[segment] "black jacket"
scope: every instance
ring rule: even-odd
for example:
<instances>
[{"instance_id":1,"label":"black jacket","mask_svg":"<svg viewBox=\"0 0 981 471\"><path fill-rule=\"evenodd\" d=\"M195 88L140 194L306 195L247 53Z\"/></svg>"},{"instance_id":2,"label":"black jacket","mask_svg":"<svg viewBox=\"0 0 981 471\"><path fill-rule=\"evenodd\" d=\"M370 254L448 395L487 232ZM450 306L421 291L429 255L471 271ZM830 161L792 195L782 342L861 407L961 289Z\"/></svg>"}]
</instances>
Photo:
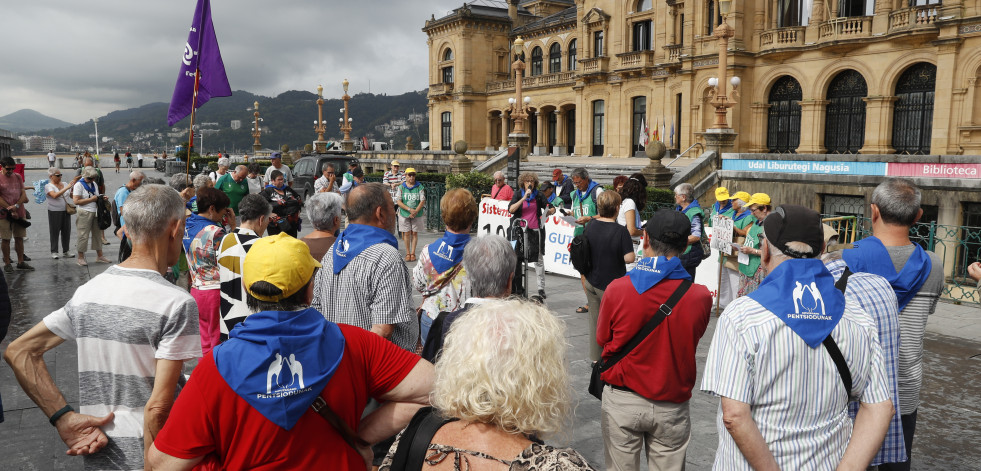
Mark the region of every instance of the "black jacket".
<instances>
[{"instance_id":1,"label":"black jacket","mask_svg":"<svg viewBox=\"0 0 981 471\"><path fill-rule=\"evenodd\" d=\"M544 230L545 218L544 214L548 206L548 202L541 192L540 190L534 199L537 206L537 212L539 220L539 233L539 243L538 248L544 248L545 232ZM509 208L522 199L521 190L515 190L514 194L509 204ZM510 221L510 226L508 230L510 235L510 227L514 227L515 223L520 217L520 211L512 214ZM533 252L536 254L539 252Z\"/></svg>"}]
</instances>

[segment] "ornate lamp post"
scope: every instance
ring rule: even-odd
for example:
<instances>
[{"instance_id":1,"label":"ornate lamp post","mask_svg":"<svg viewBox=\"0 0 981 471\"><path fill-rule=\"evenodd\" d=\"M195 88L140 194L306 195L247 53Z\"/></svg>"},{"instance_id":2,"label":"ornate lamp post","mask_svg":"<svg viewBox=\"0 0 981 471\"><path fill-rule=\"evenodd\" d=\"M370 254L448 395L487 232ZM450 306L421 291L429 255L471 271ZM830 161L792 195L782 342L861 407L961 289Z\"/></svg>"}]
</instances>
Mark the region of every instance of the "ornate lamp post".
<instances>
[{"instance_id":1,"label":"ornate lamp post","mask_svg":"<svg viewBox=\"0 0 981 471\"><path fill-rule=\"evenodd\" d=\"M254 103L254 122L252 130L252 135L254 139L253 148L254 155L261 149L260 137L261 135L261 130L259 122L263 120L259 117L260 115L258 110L260 106L256 100Z\"/></svg>"},{"instance_id":2,"label":"ornate lamp post","mask_svg":"<svg viewBox=\"0 0 981 471\"><path fill-rule=\"evenodd\" d=\"M528 134L525 127L528 116L527 105L531 102L530 97L522 97L523 73L526 67L523 60L524 56L524 41L520 36L514 41L513 50L515 60L511 66L515 72L515 97L508 99L509 105L508 110L514 123L512 134L524 135Z\"/></svg>"},{"instance_id":3,"label":"ornate lamp post","mask_svg":"<svg viewBox=\"0 0 981 471\"><path fill-rule=\"evenodd\" d=\"M341 110L344 115L340 120L339 128L343 132L342 149L346 151L353 151L354 147L354 144L350 137L350 134L352 129L351 124L354 120L349 117L349 101L351 97L348 94L349 83L346 78L342 83L344 94L342 98L345 107Z\"/></svg>"},{"instance_id":4,"label":"ornate lamp post","mask_svg":"<svg viewBox=\"0 0 981 471\"><path fill-rule=\"evenodd\" d=\"M733 90L731 96L727 98L726 88L727 70L727 58L728 40L735 35L735 29L727 24L727 19L731 6L731 0L720 0L719 6L722 17L722 22L712 34L719 39L719 77L709 79L709 85L715 88L712 104L716 109L715 121L712 127L714 129L728 129L727 118L727 110L737 104L738 93L736 89L740 82L739 77L732 77L731 82Z\"/></svg>"},{"instance_id":5,"label":"ornate lamp post","mask_svg":"<svg viewBox=\"0 0 981 471\"><path fill-rule=\"evenodd\" d=\"M322 93L323 89L322 85L318 85L317 90L318 94L318 98L316 102L318 106L318 119L314 121L314 130L317 134L317 140L314 142L315 152L321 154L326 152L326 142L324 139L324 134L326 130L326 122L323 118L323 109L322 109L324 102Z\"/></svg>"}]
</instances>

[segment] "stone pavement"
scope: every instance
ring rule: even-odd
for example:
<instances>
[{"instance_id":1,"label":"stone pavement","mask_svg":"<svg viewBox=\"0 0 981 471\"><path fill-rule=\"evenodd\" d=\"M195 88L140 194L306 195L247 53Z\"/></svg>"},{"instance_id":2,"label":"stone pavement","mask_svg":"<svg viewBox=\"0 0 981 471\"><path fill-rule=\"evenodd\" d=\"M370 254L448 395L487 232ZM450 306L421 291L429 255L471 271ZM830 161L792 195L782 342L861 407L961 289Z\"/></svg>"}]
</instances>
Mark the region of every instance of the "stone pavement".
<instances>
[{"instance_id":1,"label":"stone pavement","mask_svg":"<svg viewBox=\"0 0 981 471\"><path fill-rule=\"evenodd\" d=\"M981 388L981 306L941 303L928 323L924 357L924 383L915 443L913 470L978 470L981 466L981 408L977 393ZM77 287L105 269L107 265L91 264L86 268L76 266L73 260L49 259L46 215L43 205L30 203L34 224L29 230L27 252L34 260L35 272L16 272L7 276L14 308L13 320L7 339L0 344L0 349L67 301ZM578 280L549 274L546 278L547 304L567 324L568 358L575 400L574 415L564 433L548 441L577 448L598 470L603 468L603 447L599 421L601 403L585 393L589 375L587 356L588 316L573 312L586 301ZM0 425L0 470L42 470L81 469L81 459L65 456L64 446L38 409L20 389L9 367L4 364L0 366L0 388L6 421ZM692 438L687 457L687 468L691 470L710 470L717 442L716 417L718 399L697 391L700 378L691 402ZM77 357L74 342L66 342L45 356L48 367L70 404L78 405ZM698 348L697 361L700 377L715 325L714 316ZM117 175L110 168L106 172L108 189L112 192L126 181L125 172ZM111 245L106 248L107 257L115 258L119 242L110 236ZM436 238L439 234L421 234L420 247ZM41 178L41 171L28 171L28 182ZM163 177L160 173L148 170L148 176Z\"/></svg>"}]
</instances>

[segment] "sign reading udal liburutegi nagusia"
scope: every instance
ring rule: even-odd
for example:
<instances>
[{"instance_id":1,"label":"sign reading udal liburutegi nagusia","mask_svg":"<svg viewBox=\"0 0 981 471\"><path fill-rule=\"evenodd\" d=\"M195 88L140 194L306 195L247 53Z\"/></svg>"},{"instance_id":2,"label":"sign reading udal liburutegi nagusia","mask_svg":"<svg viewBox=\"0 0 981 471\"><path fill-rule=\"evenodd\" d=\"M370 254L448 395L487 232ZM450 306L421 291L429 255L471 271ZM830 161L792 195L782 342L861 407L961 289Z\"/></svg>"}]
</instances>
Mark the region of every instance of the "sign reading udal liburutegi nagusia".
<instances>
[{"instance_id":1,"label":"sign reading udal liburutegi nagusia","mask_svg":"<svg viewBox=\"0 0 981 471\"><path fill-rule=\"evenodd\" d=\"M787 173L840 175L896 176L918 178L938 178L981 179L981 164L973 163L892 162L801 161L784 160L725 159L723 163L723 170L777 173Z\"/></svg>"}]
</instances>

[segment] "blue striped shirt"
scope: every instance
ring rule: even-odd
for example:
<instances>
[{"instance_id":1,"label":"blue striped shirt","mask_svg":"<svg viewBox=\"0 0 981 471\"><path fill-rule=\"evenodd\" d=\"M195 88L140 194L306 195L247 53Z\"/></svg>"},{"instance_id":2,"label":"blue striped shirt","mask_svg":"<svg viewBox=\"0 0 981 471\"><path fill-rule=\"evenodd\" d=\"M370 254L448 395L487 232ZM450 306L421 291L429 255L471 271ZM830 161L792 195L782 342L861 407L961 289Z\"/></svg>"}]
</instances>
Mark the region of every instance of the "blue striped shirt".
<instances>
[{"instance_id":1,"label":"blue striped shirt","mask_svg":"<svg viewBox=\"0 0 981 471\"><path fill-rule=\"evenodd\" d=\"M719 319L709 351L701 390L749 404L752 416L780 468L797 470L834 469L844 453L852 433L852 422L848 415L848 401L841 378L831 357L822 345L812 349L780 319L748 296L732 301ZM849 367L853 383L851 395L866 403L878 403L890 399L879 341L873 319L852 299L846 299L845 312L832 334ZM713 470L748 470L752 469L724 425L720 406L717 416L719 442Z\"/></svg>"},{"instance_id":2,"label":"blue striped shirt","mask_svg":"<svg viewBox=\"0 0 981 471\"><path fill-rule=\"evenodd\" d=\"M906 461L907 457L900 415L900 404L898 395L897 364L900 334L898 305L894 291L887 280L881 276L867 273L854 273L847 280L846 298L855 300L872 316L878 330L878 337L882 348L887 384L896 411L891 420L882 446L872 462L872 467L884 463L896 463ZM836 280L840 278L846 266L845 262L839 259L828 263L827 267ZM858 402L851 402L849 406L849 415L854 419L858 409Z\"/></svg>"}]
</instances>

